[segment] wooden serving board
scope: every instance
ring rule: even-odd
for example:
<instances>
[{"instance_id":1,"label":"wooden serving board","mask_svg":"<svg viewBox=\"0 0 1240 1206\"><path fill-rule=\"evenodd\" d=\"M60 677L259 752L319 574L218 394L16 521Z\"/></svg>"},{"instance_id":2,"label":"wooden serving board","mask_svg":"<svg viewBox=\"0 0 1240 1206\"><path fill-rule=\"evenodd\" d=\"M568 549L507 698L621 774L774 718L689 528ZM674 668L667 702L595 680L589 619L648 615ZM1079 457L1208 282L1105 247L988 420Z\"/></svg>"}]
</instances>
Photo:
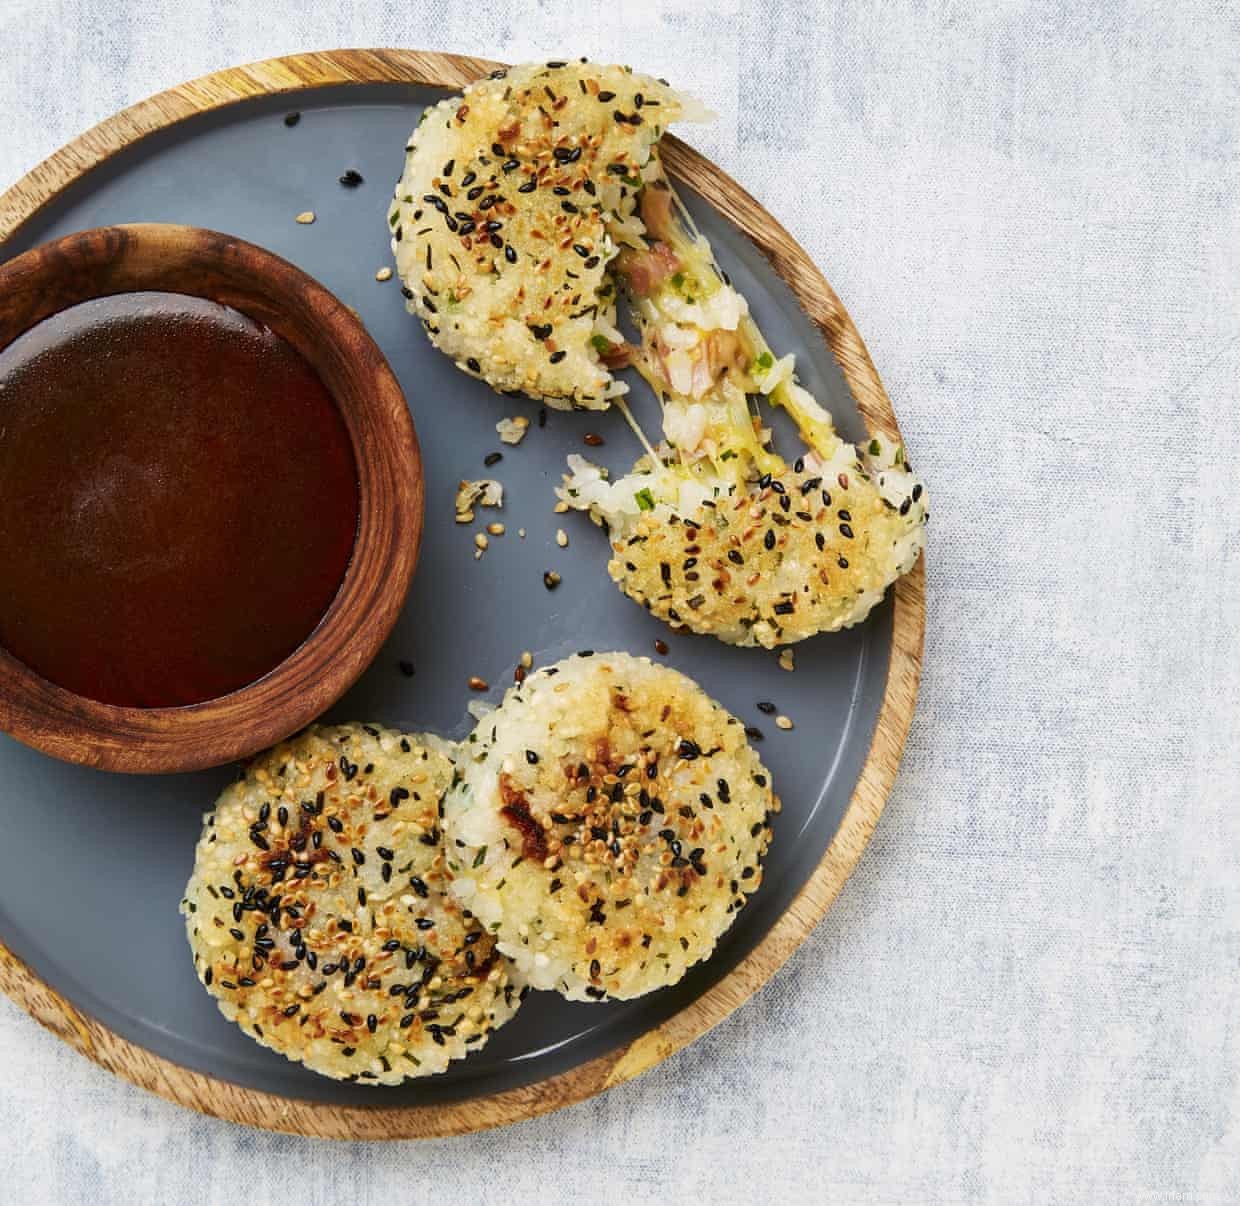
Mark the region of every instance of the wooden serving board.
<instances>
[{"instance_id":1,"label":"wooden serving board","mask_svg":"<svg viewBox=\"0 0 1240 1206\"><path fill-rule=\"evenodd\" d=\"M502 1125L570 1105L641 1074L697 1038L755 993L798 947L829 908L869 841L895 776L913 712L920 669L924 624L924 572L921 564L894 588L890 656L873 736L842 818L823 854L773 925L741 961L705 992L615 1051L517 1089L431 1104L395 1104L373 1089L363 1105L308 1100L260 1091L181 1066L125 1038L58 992L6 946L0 944L0 987L47 1028L103 1067L167 1098L203 1112L250 1125L321 1137L369 1139L445 1136ZM353 50L292 56L222 71L172 89L118 113L62 148L0 197L0 243L13 237L88 175L137 142L199 115L256 98L354 84L410 84L458 88L499 66L487 60L408 50ZM679 140L669 136L662 144L668 169L756 244L825 340L869 430L899 438L895 414L859 333L831 287L791 236L733 180Z\"/></svg>"}]
</instances>

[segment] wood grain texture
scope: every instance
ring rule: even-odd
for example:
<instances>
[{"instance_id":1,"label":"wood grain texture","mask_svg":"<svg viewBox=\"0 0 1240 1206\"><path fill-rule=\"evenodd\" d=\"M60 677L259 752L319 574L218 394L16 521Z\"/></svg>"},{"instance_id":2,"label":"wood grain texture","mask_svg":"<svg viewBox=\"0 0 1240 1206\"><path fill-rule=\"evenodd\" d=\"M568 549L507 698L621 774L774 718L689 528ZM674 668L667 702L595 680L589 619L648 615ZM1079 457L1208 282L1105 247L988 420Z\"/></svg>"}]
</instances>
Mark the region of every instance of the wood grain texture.
<instances>
[{"instance_id":1,"label":"wood grain texture","mask_svg":"<svg viewBox=\"0 0 1240 1206\"><path fill-rule=\"evenodd\" d=\"M925 614L923 565L895 586L893 643L885 694L867 760L839 828L818 866L759 946L721 982L670 1019L621 1050L525 1088L445 1106L385 1107L378 1091L374 1107L354 1108L286 1099L234 1086L178 1067L122 1039L54 993L32 971L0 946L0 988L67 1042L103 1066L159 1094L203 1112L256 1126L313 1136L358 1139L436 1137L486 1129L550 1112L633 1078L692 1042L755 993L799 946L828 909L866 848L894 780L913 712L920 671ZM156 130L253 96L350 83L399 82L458 87L499 66L486 60L405 50L359 50L295 56L220 72L139 103L94 128L40 165L0 199L0 238L6 237L85 171ZM871 430L899 436L893 409L859 334L836 295L799 245L732 179L675 138L664 141L666 162L672 174L709 200L752 239L792 290L829 345Z\"/></svg>"},{"instance_id":2,"label":"wood grain texture","mask_svg":"<svg viewBox=\"0 0 1240 1206\"><path fill-rule=\"evenodd\" d=\"M404 394L379 349L356 317L328 291L289 262L232 236L177 225L134 224L83 231L36 248L0 266L0 348L54 313L97 297L147 290L198 295L234 308L279 334L315 369L345 419L358 470L359 520L352 555L337 593L316 628L294 652L263 678L223 697L188 706L144 708L106 704L52 684L0 648L0 729L55 757L108 770L147 773L191 770L225 763L266 748L313 720L347 690L373 659L400 615L417 560L424 511L424 488L419 449Z\"/></svg>"}]
</instances>

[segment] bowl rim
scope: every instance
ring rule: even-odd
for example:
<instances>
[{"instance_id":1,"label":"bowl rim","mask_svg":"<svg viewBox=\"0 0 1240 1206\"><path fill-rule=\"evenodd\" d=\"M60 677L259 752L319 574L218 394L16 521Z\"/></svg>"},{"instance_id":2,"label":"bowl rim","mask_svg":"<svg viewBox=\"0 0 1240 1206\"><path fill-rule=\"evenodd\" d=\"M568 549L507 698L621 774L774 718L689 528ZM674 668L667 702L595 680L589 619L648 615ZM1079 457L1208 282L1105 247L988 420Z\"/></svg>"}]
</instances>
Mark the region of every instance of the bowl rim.
<instances>
[{"instance_id":1,"label":"bowl rim","mask_svg":"<svg viewBox=\"0 0 1240 1206\"><path fill-rule=\"evenodd\" d=\"M386 359L357 316L319 282L282 257L235 236L177 224L135 223L81 230L32 249L0 265L0 347L5 347L41 320L89 299L141 291L174 292L221 302L268 326L290 342L323 380L345 421L358 474L359 514L354 545L340 585L319 622L296 649L261 678L230 693L190 705L144 708L111 704L87 698L47 680L0 646L0 728L21 742L62 760L111 771L158 773L198 770L257 753L310 723L353 684L378 653L400 614L416 568L424 521L424 482L420 448L406 398ZM208 283L197 286L183 274L199 277Z\"/></svg>"}]
</instances>

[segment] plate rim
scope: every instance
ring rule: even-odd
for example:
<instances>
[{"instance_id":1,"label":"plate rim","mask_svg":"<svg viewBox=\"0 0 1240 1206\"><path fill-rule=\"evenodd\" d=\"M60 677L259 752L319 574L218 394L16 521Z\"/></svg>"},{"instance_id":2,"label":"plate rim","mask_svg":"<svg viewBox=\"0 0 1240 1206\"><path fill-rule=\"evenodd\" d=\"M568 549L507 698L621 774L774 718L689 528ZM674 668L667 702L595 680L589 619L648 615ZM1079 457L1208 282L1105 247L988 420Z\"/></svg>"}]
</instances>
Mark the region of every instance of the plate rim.
<instances>
[{"instance_id":1,"label":"plate rim","mask_svg":"<svg viewBox=\"0 0 1240 1206\"><path fill-rule=\"evenodd\" d=\"M890 660L882 701L867 756L842 819L823 856L774 925L744 960L704 994L620 1049L528 1086L444 1104L349 1106L303 1100L239 1086L181 1066L123 1038L55 991L0 941L0 989L43 1026L98 1065L162 1097L205 1114L264 1129L321 1138L358 1139L440 1138L506 1125L575 1104L648 1071L714 1027L763 986L806 939L831 906L867 846L894 782L915 706L921 667L925 621L924 554L913 571L896 582ZM504 65L488 59L410 49L344 49L282 56L217 71L160 92L110 116L43 160L0 196L0 246L85 174L143 139L197 115L264 96L291 94L340 85L396 83L455 88ZM662 143L667 168L745 233L792 292L834 356L870 433L901 438L894 410L858 330L837 295L800 245L745 189L699 153L669 134Z\"/></svg>"}]
</instances>

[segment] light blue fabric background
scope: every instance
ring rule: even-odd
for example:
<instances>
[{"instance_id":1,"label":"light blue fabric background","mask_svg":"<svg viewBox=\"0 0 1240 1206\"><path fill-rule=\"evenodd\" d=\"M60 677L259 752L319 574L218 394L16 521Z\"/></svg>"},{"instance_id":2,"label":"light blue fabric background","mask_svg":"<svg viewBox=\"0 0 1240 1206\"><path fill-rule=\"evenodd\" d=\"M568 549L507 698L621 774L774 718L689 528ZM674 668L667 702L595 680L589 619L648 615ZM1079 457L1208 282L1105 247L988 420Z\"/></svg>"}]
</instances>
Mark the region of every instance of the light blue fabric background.
<instances>
[{"instance_id":1,"label":"light blue fabric background","mask_svg":"<svg viewBox=\"0 0 1240 1206\"><path fill-rule=\"evenodd\" d=\"M1043 1202L1238 1201L1240 1194L1240 488L1240 12L1234 4L881 4L651 0L567 7L541 0L367 5L251 0L151 0L143 5L0 0L0 188L88 125L146 94L231 63L306 49L390 43L518 59L580 54L632 63L694 89L720 116L688 136L766 203L818 261L854 315L894 399L910 448L934 495L925 678L903 771L869 854L828 919L767 989L707 1038L640 1081L554 1116L479 1137L418 1145L327 1145L253 1132L193 1115L117 1081L72 1053L5 1001L0 1006L0 1197L4 1202L395 1203L428 1201Z\"/></svg>"}]
</instances>

